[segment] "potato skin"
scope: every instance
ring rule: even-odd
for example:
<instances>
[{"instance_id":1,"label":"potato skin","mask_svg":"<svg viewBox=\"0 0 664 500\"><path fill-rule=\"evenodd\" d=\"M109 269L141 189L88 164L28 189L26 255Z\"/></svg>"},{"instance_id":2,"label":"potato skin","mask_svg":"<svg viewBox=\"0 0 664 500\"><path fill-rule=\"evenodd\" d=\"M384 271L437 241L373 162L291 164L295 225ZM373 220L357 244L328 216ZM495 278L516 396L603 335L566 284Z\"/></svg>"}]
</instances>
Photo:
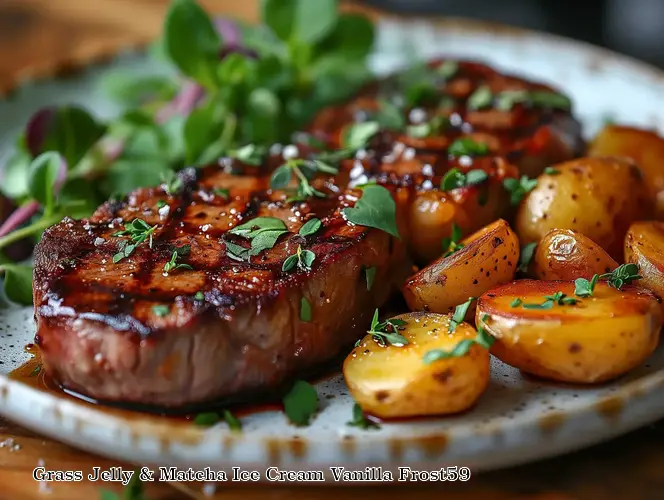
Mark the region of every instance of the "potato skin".
<instances>
[{"instance_id":1,"label":"potato skin","mask_svg":"<svg viewBox=\"0 0 664 500\"><path fill-rule=\"evenodd\" d=\"M664 139L652 131L632 127L613 125L608 125L602 129L589 146L588 156L622 156L632 159L644 173L646 186L655 205L654 214L658 220L664 220Z\"/></svg>"},{"instance_id":2,"label":"potato skin","mask_svg":"<svg viewBox=\"0 0 664 500\"><path fill-rule=\"evenodd\" d=\"M638 284L652 291L660 298L664 298L664 222L654 221L645 221L632 224L627 233L625 240L625 262L638 264L639 268L639 273L642 277Z\"/></svg>"},{"instance_id":3,"label":"potato skin","mask_svg":"<svg viewBox=\"0 0 664 500\"><path fill-rule=\"evenodd\" d=\"M478 326L484 326L496 339L490 352L506 363L534 375L557 381L576 383L598 383L618 377L641 364L656 348L662 323L662 313L657 299L652 292L634 285L625 285L622 290L616 290L604 282L597 283L593 296L581 299L578 305L554 306L550 309L541 310L510 306L513 300L519 298L525 303L542 303L545 296L559 291L574 297L574 282L519 280L487 292L478 299L476 318Z\"/></svg>"},{"instance_id":4,"label":"potato skin","mask_svg":"<svg viewBox=\"0 0 664 500\"><path fill-rule=\"evenodd\" d=\"M613 271L619 264L613 259L598 245L582 234L568 229L551 229L540 241L537 246L530 269L537 279L549 281L554 280L573 280L580 277L591 279L594 274L601 274Z\"/></svg>"},{"instance_id":5,"label":"potato skin","mask_svg":"<svg viewBox=\"0 0 664 500\"><path fill-rule=\"evenodd\" d=\"M396 317L409 323L400 333L409 340L409 344L402 346L382 346L373 340L371 334L364 337L348 356L343 365L343 373L352 396L365 412L384 419L456 413L471 408L487 387L490 374L489 354L487 350L474 344L466 355L437 361L427 365L423 361L423 356L432 349L451 350L460 340L476 337L476 330L466 323L459 324L454 333L448 333L450 316L431 313L407 313Z\"/></svg>"},{"instance_id":6,"label":"potato skin","mask_svg":"<svg viewBox=\"0 0 664 500\"><path fill-rule=\"evenodd\" d=\"M624 236L630 224L636 220L648 218L653 210L641 173L636 165L629 160L620 158L582 158L554 166L557 175L544 174L538 177L538 185L524 199L517 212L515 228L522 244L539 241L550 229L572 229L583 234L598 244L617 261L622 258Z\"/></svg>"},{"instance_id":7,"label":"potato skin","mask_svg":"<svg viewBox=\"0 0 664 500\"><path fill-rule=\"evenodd\" d=\"M409 308L414 311L428 311L442 313L453 312L456 306L466 301L470 297L477 297L487 290L513 279L519 258L519 240L504 219L500 219L463 240L465 246L448 257L442 257L409 278L401 289Z\"/></svg>"}]
</instances>

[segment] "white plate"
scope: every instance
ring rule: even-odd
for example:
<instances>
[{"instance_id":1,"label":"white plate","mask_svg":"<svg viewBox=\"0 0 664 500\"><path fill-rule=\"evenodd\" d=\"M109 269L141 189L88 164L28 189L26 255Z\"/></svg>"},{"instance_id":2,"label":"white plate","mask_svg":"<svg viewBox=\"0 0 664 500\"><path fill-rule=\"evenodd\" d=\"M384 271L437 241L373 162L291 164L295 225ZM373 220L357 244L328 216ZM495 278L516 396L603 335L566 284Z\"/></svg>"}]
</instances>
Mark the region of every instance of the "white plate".
<instances>
[{"instance_id":1,"label":"white plate","mask_svg":"<svg viewBox=\"0 0 664 500\"><path fill-rule=\"evenodd\" d=\"M352 401L340 376L317 385L323 407L311 426L304 428L291 427L280 412L255 413L243 418L244 432L231 434L223 423L205 431L185 422L101 409L69 398L61 398L0 375L0 413L22 425L87 450L124 460L161 465L232 467L277 465L293 469L320 469L337 464L356 469L370 464L392 469L405 464L467 465L476 470L503 467L576 449L612 437L664 416L664 349L659 349L645 365L610 385L586 389L549 385L523 378L518 371L493 359L490 388L475 408L460 416L382 425L379 431L364 431L345 425L351 416ZM413 48L421 55L441 54L485 60L501 69L550 82L570 94L589 135L595 132L608 114L620 122L657 127L664 116L664 75L646 65L593 47L546 35L489 26L474 22L450 20L439 23L384 21L380 24L378 48L372 62L378 71L386 71L406 62ZM0 103L0 133L6 149L13 139L12 130L18 129L36 108L55 102L78 102L104 116L117 111L94 88L100 73L119 66L142 71L153 70L139 54L124 54L107 68L92 68L70 81L46 81L25 86L10 102ZM22 347L33 339L32 310L18 308L0 312L0 374L5 374L27 359Z\"/></svg>"}]
</instances>

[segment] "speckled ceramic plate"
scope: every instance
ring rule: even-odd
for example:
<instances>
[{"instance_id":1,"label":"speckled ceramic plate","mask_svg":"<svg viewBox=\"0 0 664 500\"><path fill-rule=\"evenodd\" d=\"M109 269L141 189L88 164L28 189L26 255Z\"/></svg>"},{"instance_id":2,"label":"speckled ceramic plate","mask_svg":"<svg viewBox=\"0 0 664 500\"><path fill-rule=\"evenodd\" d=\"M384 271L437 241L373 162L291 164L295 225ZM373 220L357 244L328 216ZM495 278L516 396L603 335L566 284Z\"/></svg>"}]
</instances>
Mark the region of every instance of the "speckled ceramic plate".
<instances>
[{"instance_id":1,"label":"speckled ceramic plate","mask_svg":"<svg viewBox=\"0 0 664 500\"><path fill-rule=\"evenodd\" d=\"M372 464L392 469L402 465L466 465L475 470L502 467L558 454L605 440L664 416L664 349L659 349L645 365L613 383L592 389L549 385L522 377L518 371L493 359L491 384L475 409L458 416L388 424L376 431L364 431L345 425L351 415L352 401L340 376L317 384L323 407L309 428L294 428L280 412L255 413L244 418L244 432L232 435L224 423L204 431L185 422L117 411L110 412L69 398L61 398L0 375L0 414L25 426L92 452L137 462L166 465L230 467L234 466L263 467L277 465L291 469L307 469L341 465L354 469ZM454 20L436 23L381 21L379 41L373 63L378 71L386 71L404 63L414 50L422 56L440 54L485 60L500 68L553 83L571 94L589 135L594 133L608 115L622 122L657 127L664 116L664 74L643 64L590 46L550 36ZM0 103L0 135L5 155L15 131L36 108L53 102L78 102L104 116L117 111L95 89L99 74L119 66L136 71L153 71L140 54L124 54L104 68L89 68L75 79L27 84L8 102ZM5 374L27 360L23 346L32 340L34 327L30 308L0 311L0 374Z\"/></svg>"}]
</instances>

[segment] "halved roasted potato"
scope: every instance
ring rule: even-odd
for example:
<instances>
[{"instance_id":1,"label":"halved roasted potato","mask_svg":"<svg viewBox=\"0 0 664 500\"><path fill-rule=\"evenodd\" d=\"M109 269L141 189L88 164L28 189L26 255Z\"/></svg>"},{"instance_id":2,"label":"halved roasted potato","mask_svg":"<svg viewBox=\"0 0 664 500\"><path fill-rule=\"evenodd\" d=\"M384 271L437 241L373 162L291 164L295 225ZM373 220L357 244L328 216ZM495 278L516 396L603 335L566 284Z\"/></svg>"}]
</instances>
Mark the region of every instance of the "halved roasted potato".
<instances>
[{"instance_id":1,"label":"halved roasted potato","mask_svg":"<svg viewBox=\"0 0 664 500\"><path fill-rule=\"evenodd\" d=\"M652 212L652 205L640 170L631 160L619 158L581 158L554 166L551 171L538 177L538 185L525 197L518 210L515 223L515 229L522 244L539 241L550 229L573 229L592 239L616 260L622 259L624 235L632 221L648 218Z\"/></svg>"},{"instance_id":2,"label":"halved roasted potato","mask_svg":"<svg viewBox=\"0 0 664 500\"><path fill-rule=\"evenodd\" d=\"M664 297L664 222L652 221L645 221L632 224L627 233L625 240L625 262L639 265L639 273L642 277L638 284L654 292L660 299Z\"/></svg>"},{"instance_id":3,"label":"halved roasted potato","mask_svg":"<svg viewBox=\"0 0 664 500\"><path fill-rule=\"evenodd\" d=\"M573 280L580 277L591 279L594 274L601 274L609 272L618 267L618 263L607 254L601 247L579 232L567 229L553 229L547 233L537 245L530 269L536 278L543 280Z\"/></svg>"},{"instance_id":4,"label":"halved roasted potato","mask_svg":"<svg viewBox=\"0 0 664 500\"><path fill-rule=\"evenodd\" d=\"M579 298L574 296L575 282L520 280L501 286L486 293L478 299L476 318L478 327L484 327L496 340L490 352L506 363L529 373L552 380L576 383L597 383L618 377L642 363L656 348L662 323L662 313L655 295L646 289L633 285L626 285L620 290L611 287L605 282L598 282L591 297ZM574 305L564 303L569 298L575 298L579 301ZM551 300L559 292L568 296ZM553 303L547 308L547 300Z\"/></svg>"},{"instance_id":5,"label":"halved roasted potato","mask_svg":"<svg viewBox=\"0 0 664 500\"><path fill-rule=\"evenodd\" d=\"M489 380L489 354L486 348L473 344L465 355L425 363L424 355L435 349L450 351L465 339L475 339L477 333L474 328L466 323L459 324L453 333L449 333L450 315L419 312L400 315L392 319L402 320L406 323L399 332L409 343L402 346L378 343L371 335L366 335L347 357L343 365L343 373L352 396L365 412L383 418L392 418L456 413L467 409L473 405L486 388Z\"/></svg>"},{"instance_id":6,"label":"halved roasted potato","mask_svg":"<svg viewBox=\"0 0 664 500\"><path fill-rule=\"evenodd\" d=\"M646 186L655 205L655 217L660 220L664 219L664 138L660 137L656 132L632 127L613 125L608 125L602 129L589 146L588 156L623 156L634 160L645 176Z\"/></svg>"},{"instance_id":7,"label":"halved roasted potato","mask_svg":"<svg viewBox=\"0 0 664 500\"><path fill-rule=\"evenodd\" d=\"M500 219L462 240L463 247L447 257L443 256L408 279L403 287L403 294L410 309L414 311L428 311L442 313L453 312L456 306L464 302L470 297L477 297L487 290L513 279L519 257L519 240L504 219Z\"/></svg>"}]
</instances>

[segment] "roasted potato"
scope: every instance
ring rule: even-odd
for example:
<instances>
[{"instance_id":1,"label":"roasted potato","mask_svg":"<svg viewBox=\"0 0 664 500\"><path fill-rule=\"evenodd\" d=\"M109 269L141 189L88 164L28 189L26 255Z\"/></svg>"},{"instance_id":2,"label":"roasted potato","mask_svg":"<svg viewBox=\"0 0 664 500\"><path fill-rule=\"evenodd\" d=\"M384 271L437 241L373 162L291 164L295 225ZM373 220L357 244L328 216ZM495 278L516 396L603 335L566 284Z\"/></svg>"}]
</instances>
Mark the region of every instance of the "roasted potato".
<instances>
[{"instance_id":1,"label":"roasted potato","mask_svg":"<svg viewBox=\"0 0 664 500\"><path fill-rule=\"evenodd\" d=\"M618 263L613 259L598 245L582 234L568 229L553 229L545 234L538 244L529 269L539 280L573 280L580 277L591 279L594 274L601 274L609 272L618 267Z\"/></svg>"},{"instance_id":2,"label":"roasted potato","mask_svg":"<svg viewBox=\"0 0 664 500\"><path fill-rule=\"evenodd\" d=\"M597 135L590 145L588 153L591 156L622 156L630 158L635 162L644 174L647 188L655 205L654 216L660 220L664 220L664 139L655 132L631 127L612 125L608 125Z\"/></svg>"},{"instance_id":3,"label":"roasted potato","mask_svg":"<svg viewBox=\"0 0 664 500\"><path fill-rule=\"evenodd\" d=\"M652 292L634 285L626 285L620 290L611 287L605 282L597 282L592 297L580 298L574 296L575 282L555 281L518 280L492 290L479 297L475 318L479 327L483 326L496 340L490 352L506 363L534 375L557 381L577 383L597 383L618 377L642 363L656 348L662 323L662 313L658 301ZM551 308L542 308L547 296L552 296L558 292L579 300L575 305L561 304L554 300ZM541 308L532 309L533 304Z\"/></svg>"},{"instance_id":4,"label":"roasted potato","mask_svg":"<svg viewBox=\"0 0 664 500\"><path fill-rule=\"evenodd\" d=\"M503 187L502 182L490 181L482 187L467 187L454 189L447 193L439 190L419 192L410 206L408 213L409 228L408 230L411 253L418 262L426 264L439 257L442 252L441 241L451 235L453 222L457 224L464 234L470 234L503 216L509 208L509 196Z\"/></svg>"},{"instance_id":5,"label":"roasted potato","mask_svg":"<svg viewBox=\"0 0 664 500\"><path fill-rule=\"evenodd\" d=\"M519 256L519 241L505 220L499 219L462 241L463 247L447 257L444 256L418 272L407 280L402 291L409 308L414 311L427 311L446 313L454 311L455 307L464 302L470 297L477 297L487 290L513 279Z\"/></svg>"},{"instance_id":6,"label":"roasted potato","mask_svg":"<svg viewBox=\"0 0 664 500\"><path fill-rule=\"evenodd\" d=\"M638 284L654 292L660 299L664 297L664 222L649 221L647 222L636 222L629 228L625 240L625 262L639 265L639 273L642 277Z\"/></svg>"},{"instance_id":7,"label":"roasted potato","mask_svg":"<svg viewBox=\"0 0 664 500\"><path fill-rule=\"evenodd\" d=\"M648 218L652 213L650 200L640 170L631 160L616 158L582 158L555 166L552 174L544 174L539 177L537 186L528 194L519 207L516 218L515 229L522 244L539 241L550 229L573 229L593 240L618 261L622 258L624 236L630 224L636 220Z\"/></svg>"},{"instance_id":8,"label":"roasted potato","mask_svg":"<svg viewBox=\"0 0 664 500\"><path fill-rule=\"evenodd\" d=\"M419 312L399 315L395 318L407 322L400 333L408 340L408 344L401 346L380 344L369 335L363 338L343 362L343 373L351 394L365 412L383 418L392 418L456 413L467 409L472 406L487 387L490 373L488 350L474 343L465 355L443 359L426 364L422 357L431 350L440 349L450 352L462 339L475 339L477 331L466 323L459 324L453 333L449 333L450 315Z\"/></svg>"}]
</instances>

